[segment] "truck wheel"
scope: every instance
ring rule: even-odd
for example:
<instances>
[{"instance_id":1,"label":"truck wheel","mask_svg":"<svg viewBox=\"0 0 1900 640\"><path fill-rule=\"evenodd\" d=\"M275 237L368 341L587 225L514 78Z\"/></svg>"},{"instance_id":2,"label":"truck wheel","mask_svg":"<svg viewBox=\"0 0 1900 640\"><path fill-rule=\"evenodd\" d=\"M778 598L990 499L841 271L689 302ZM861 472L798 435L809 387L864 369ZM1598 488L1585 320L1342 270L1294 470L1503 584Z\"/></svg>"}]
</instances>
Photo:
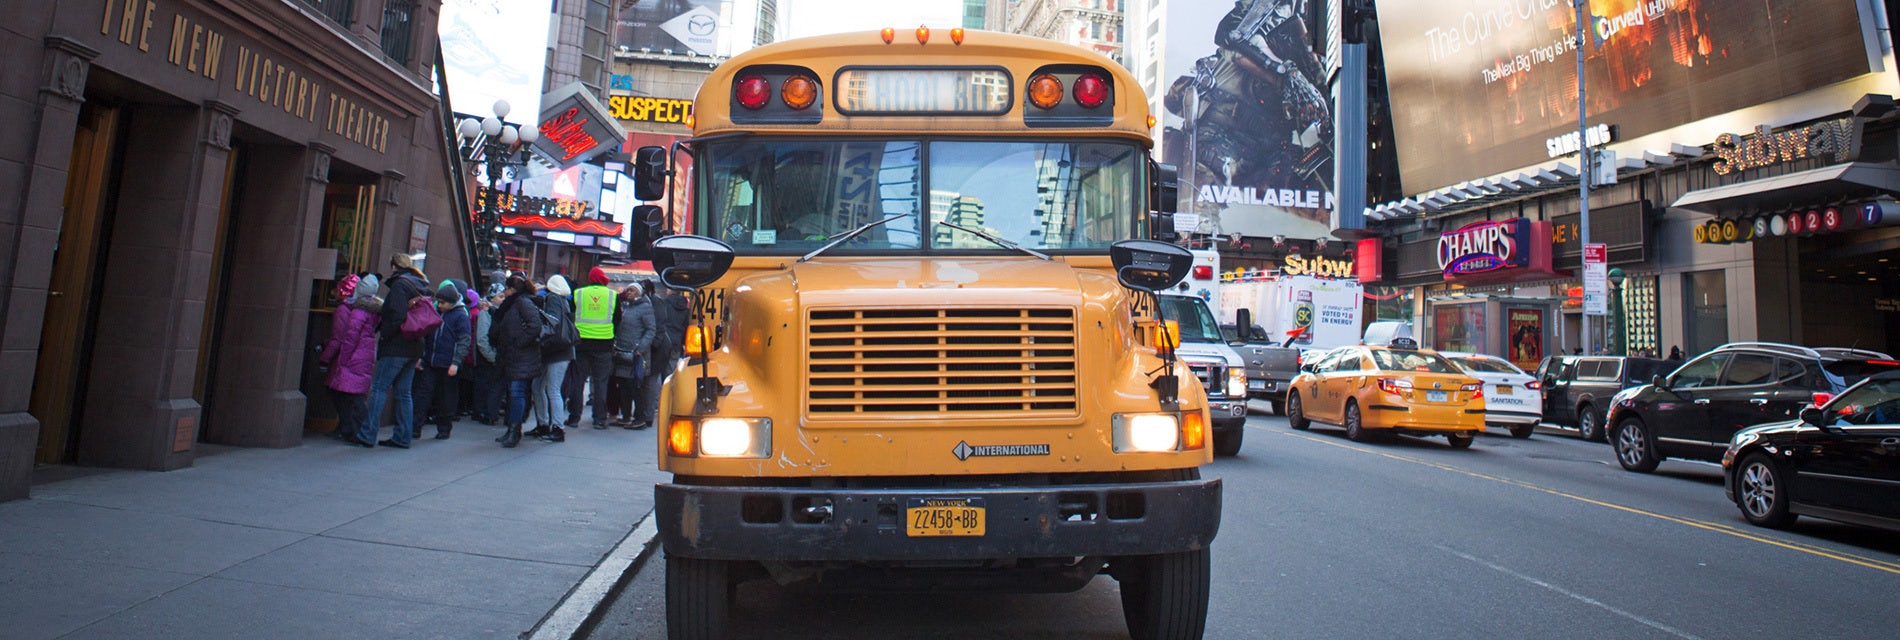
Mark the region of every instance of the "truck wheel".
<instances>
[{"instance_id":1,"label":"truck wheel","mask_svg":"<svg viewBox=\"0 0 1900 640\"><path fill-rule=\"evenodd\" d=\"M1285 406L1283 401L1277 400L1268 400L1269 411L1270 415L1285 415Z\"/></svg>"},{"instance_id":2,"label":"truck wheel","mask_svg":"<svg viewBox=\"0 0 1900 640\"><path fill-rule=\"evenodd\" d=\"M668 636L670 640L723 640L727 638L732 595L728 561L687 558L667 554L666 559L666 571L665 578Z\"/></svg>"},{"instance_id":3,"label":"truck wheel","mask_svg":"<svg viewBox=\"0 0 1900 640\"><path fill-rule=\"evenodd\" d=\"M1204 634L1210 582L1210 556L1207 548L1194 551L1124 558L1129 570L1117 574L1125 620L1132 640L1199 640Z\"/></svg>"},{"instance_id":4,"label":"truck wheel","mask_svg":"<svg viewBox=\"0 0 1900 640\"><path fill-rule=\"evenodd\" d=\"M1354 442L1366 442L1372 439L1373 434L1364 428L1362 424L1362 415L1356 402L1349 400L1345 408L1343 420L1347 437Z\"/></svg>"},{"instance_id":5,"label":"truck wheel","mask_svg":"<svg viewBox=\"0 0 1900 640\"><path fill-rule=\"evenodd\" d=\"M1604 442L1607 438L1600 419L1596 415L1590 404L1584 404L1579 406L1577 410L1579 437L1585 441L1596 442Z\"/></svg>"},{"instance_id":6,"label":"truck wheel","mask_svg":"<svg viewBox=\"0 0 1900 640\"><path fill-rule=\"evenodd\" d=\"M1226 433L1215 433L1213 437L1216 456L1235 456L1240 452L1244 438L1245 429L1243 425Z\"/></svg>"},{"instance_id":7,"label":"truck wheel","mask_svg":"<svg viewBox=\"0 0 1900 640\"><path fill-rule=\"evenodd\" d=\"M1306 430L1310 427L1311 423L1303 414L1302 402L1296 392L1288 395L1286 416L1290 427L1295 430Z\"/></svg>"},{"instance_id":8,"label":"truck wheel","mask_svg":"<svg viewBox=\"0 0 1900 640\"><path fill-rule=\"evenodd\" d=\"M1535 430L1535 423L1530 424L1514 425L1508 428L1512 438L1523 439L1527 439L1531 437Z\"/></svg>"}]
</instances>

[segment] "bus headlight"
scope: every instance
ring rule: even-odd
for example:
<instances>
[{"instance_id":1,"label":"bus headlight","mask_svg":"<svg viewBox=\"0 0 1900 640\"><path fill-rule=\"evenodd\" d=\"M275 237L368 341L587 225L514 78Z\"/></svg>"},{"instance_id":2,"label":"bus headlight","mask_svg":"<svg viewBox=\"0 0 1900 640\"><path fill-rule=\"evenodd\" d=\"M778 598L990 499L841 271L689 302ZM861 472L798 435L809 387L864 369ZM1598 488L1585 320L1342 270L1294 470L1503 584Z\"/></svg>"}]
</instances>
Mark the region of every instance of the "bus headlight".
<instances>
[{"instance_id":1,"label":"bus headlight","mask_svg":"<svg viewBox=\"0 0 1900 640\"><path fill-rule=\"evenodd\" d=\"M765 458L771 456L771 421L767 418L706 418L696 424L686 419L675 419L670 426L669 445L672 455L684 457L693 456L731 458ZM690 444L697 439L696 452Z\"/></svg>"},{"instance_id":2,"label":"bus headlight","mask_svg":"<svg viewBox=\"0 0 1900 640\"><path fill-rule=\"evenodd\" d=\"M1227 397L1244 398L1248 395L1248 380L1244 369L1234 367L1230 367L1227 372L1226 393Z\"/></svg>"},{"instance_id":3,"label":"bus headlight","mask_svg":"<svg viewBox=\"0 0 1900 640\"><path fill-rule=\"evenodd\" d=\"M1113 444L1115 452L1170 452L1178 450L1181 438L1179 417L1174 413L1160 414L1115 414L1113 421Z\"/></svg>"}]
</instances>

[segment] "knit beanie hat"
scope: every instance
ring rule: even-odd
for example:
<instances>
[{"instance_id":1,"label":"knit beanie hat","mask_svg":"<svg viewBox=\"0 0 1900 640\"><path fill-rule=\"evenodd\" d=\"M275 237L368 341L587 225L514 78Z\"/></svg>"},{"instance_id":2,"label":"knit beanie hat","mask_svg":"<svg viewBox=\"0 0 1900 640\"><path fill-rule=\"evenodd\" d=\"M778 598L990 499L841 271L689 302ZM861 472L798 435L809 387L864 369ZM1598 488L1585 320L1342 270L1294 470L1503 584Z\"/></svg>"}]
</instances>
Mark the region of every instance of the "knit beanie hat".
<instances>
[{"instance_id":1,"label":"knit beanie hat","mask_svg":"<svg viewBox=\"0 0 1900 640\"><path fill-rule=\"evenodd\" d=\"M352 300L366 300L374 297L378 294L381 284L379 277L374 274L370 274L362 277L355 287L355 289L351 297Z\"/></svg>"},{"instance_id":2,"label":"knit beanie hat","mask_svg":"<svg viewBox=\"0 0 1900 640\"><path fill-rule=\"evenodd\" d=\"M547 288L550 293L557 296L567 296L571 294L572 290L567 280L561 275L557 274L550 277L547 282Z\"/></svg>"},{"instance_id":3,"label":"knit beanie hat","mask_svg":"<svg viewBox=\"0 0 1900 640\"><path fill-rule=\"evenodd\" d=\"M354 274L348 274L337 281L336 288L340 299L348 299L354 294L355 290L359 283L359 277Z\"/></svg>"},{"instance_id":4,"label":"knit beanie hat","mask_svg":"<svg viewBox=\"0 0 1900 640\"><path fill-rule=\"evenodd\" d=\"M462 297L461 293L457 290L452 282L445 280L439 287L434 295L435 299L442 302L451 303L456 303L461 301Z\"/></svg>"},{"instance_id":5,"label":"knit beanie hat","mask_svg":"<svg viewBox=\"0 0 1900 640\"><path fill-rule=\"evenodd\" d=\"M595 266L590 269L588 277L590 283L596 285L606 285L610 283L610 280L602 268Z\"/></svg>"}]
</instances>

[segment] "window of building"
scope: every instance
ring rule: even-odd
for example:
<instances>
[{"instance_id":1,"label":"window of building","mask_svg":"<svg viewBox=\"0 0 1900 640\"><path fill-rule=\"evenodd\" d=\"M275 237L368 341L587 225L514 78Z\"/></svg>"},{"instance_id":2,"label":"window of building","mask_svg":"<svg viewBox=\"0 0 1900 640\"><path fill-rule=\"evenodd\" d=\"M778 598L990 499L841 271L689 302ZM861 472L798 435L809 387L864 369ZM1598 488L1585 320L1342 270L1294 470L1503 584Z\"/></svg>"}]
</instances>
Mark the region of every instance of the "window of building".
<instances>
[{"instance_id":1,"label":"window of building","mask_svg":"<svg viewBox=\"0 0 1900 640\"><path fill-rule=\"evenodd\" d=\"M387 0L384 6L381 36L381 45L384 56L402 66L407 66L410 60L414 6L412 0Z\"/></svg>"},{"instance_id":2,"label":"window of building","mask_svg":"<svg viewBox=\"0 0 1900 640\"><path fill-rule=\"evenodd\" d=\"M1721 269L1684 274L1684 291L1686 308L1685 349L1686 353L1703 353L1728 342L1728 314L1725 273Z\"/></svg>"},{"instance_id":3,"label":"window of building","mask_svg":"<svg viewBox=\"0 0 1900 640\"><path fill-rule=\"evenodd\" d=\"M300 0L301 3L315 10L332 21L346 28L351 25L351 19L354 9L354 0Z\"/></svg>"}]
</instances>

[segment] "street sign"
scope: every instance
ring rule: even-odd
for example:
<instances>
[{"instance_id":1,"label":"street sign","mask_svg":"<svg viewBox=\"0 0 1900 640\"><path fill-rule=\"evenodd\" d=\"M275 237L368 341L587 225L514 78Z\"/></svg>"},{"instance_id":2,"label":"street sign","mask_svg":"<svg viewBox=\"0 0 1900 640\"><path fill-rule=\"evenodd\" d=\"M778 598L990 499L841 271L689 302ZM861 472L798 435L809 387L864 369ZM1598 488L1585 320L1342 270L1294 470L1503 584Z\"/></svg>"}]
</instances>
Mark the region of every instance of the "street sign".
<instances>
[{"instance_id":1,"label":"street sign","mask_svg":"<svg viewBox=\"0 0 1900 640\"><path fill-rule=\"evenodd\" d=\"M1608 316L1608 287L1607 268L1608 244L1592 243L1584 246L1584 271L1583 275L1584 291L1584 314L1594 316Z\"/></svg>"}]
</instances>

